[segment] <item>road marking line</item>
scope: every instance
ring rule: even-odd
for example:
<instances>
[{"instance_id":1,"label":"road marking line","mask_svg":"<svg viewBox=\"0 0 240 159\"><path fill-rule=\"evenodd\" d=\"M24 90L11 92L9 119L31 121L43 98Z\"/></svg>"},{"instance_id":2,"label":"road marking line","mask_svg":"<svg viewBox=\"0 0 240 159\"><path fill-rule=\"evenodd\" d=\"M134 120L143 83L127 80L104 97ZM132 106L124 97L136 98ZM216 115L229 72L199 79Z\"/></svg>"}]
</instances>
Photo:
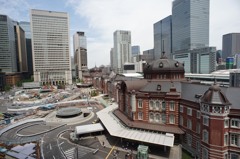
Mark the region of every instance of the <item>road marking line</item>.
<instances>
[{"instance_id":1,"label":"road marking line","mask_svg":"<svg viewBox=\"0 0 240 159\"><path fill-rule=\"evenodd\" d=\"M55 159L55 156L53 156L53 159Z\"/></svg>"},{"instance_id":2,"label":"road marking line","mask_svg":"<svg viewBox=\"0 0 240 159\"><path fill-rule=\"evenodd\" d=\"M109 159L108 158L113 150L114 150L115 146L114 145L108 154L105 158L105 159Z\"/></svg>"},{"instance_id":3,"label":"road marking line","mask_svg":"<svg viewBox=\"0 0 240 159\"><path fill-rule=\"evenodd\" d=\"M63 142L58 145L60 146L65 142Z\"/></svg>"},{"instance_id":4,"label":"road marking line","mask_svg":"<svg viewBox=\"0 0 240 159\"><path fill-rule=\"evenodd\" d=\"M112 148L108 154L105 158L106 159L108 159L109 155L110 157L111 152L112 152L119 141L118 139L115 144Z\"/></svg>"},{"instance_id":5,"label":"road marking line","mask_svg":"<svg viewBox=\"0 0 240 159\"><path fill-rule=\"evenodd\" d=\"M52 150L52 147L50 143L49 146L50 150Z\"/></svg>"}]
</instances>

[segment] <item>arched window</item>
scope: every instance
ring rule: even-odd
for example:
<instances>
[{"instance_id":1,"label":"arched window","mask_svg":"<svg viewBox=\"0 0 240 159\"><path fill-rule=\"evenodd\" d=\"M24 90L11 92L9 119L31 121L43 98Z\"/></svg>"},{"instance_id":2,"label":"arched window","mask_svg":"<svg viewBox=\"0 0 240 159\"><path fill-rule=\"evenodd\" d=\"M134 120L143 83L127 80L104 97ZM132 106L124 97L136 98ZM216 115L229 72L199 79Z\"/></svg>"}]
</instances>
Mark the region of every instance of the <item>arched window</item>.
<instances>
[{"instance_id":1,"label":"arched window","mask_svg":"<svg viewBox=\"0 0 240 159\"><path fill-rule=\"evenodd\" d=\"M156 101L155 105L156 103L156 110L159 110L160 108L160 102L158 101Z\"/></svg>"},{"instance_id":2,"label":"arched window","mask_svg":"<svg viewBox=\"0 0 240 159\"><path fill-rule=\"evenodd\" d=\"M154 116L153 113L150 113L149 117L149 121L152 122L154 120Z\"/></svg>"},{"instance_id":3,"label":"arched window","mask_svg":"<svg viewBox=\"0 0 240 159\"><path fill-rule=\"evenodd\" d=\"M155 122L156 120L156 122L160 122L160 114L156 114Z\"/></svg>"},{"instance_id":4,"label":"arched window","mask_svg":"<svg viewBox=\"0 0 240 159\"><path fill-rule=\"evenodd\" d=\"M149 109L152 110L153 110L154 104L155 103L151 100L149 103Z\"/></svg>"},{"instance_id":5,"label":"arched window","mask_svg":"<svg viewBox=\"0 0 240 159\"><path fill-rule=\"evenodd\" d=\"M165 124L166 122L166 114L162 114L162 123Z\"/></svg>"},{"instance_id":6,"label":"arched window","mask_svg":"<svg viewBox=\"0 0 240 159\"><path fill-rule=\"evenodd\" d=\"M162 110L165 111L166 109L166 102L164 100L162 103Z\"/></svg>"}]
</instances>

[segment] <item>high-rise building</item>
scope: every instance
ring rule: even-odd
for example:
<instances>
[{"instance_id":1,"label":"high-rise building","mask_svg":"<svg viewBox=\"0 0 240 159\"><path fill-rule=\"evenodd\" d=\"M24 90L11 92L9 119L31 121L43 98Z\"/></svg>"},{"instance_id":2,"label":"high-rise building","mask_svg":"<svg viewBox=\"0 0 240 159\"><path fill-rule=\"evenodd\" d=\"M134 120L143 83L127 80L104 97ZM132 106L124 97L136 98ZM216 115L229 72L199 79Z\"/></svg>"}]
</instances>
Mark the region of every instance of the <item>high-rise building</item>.
<instances>
[{"instance_id":1,"label":"high-rise building","mask_svg":"<svg viewBox=\"0 0 240 159\"><path fill-rule=\"evenodd\" d=\"M76 70L76 77L80 79L83 79L82 74L84 70L87 70L87 42L86 37L84 33L85 32L76 32L73 36L74 58L74 63Z\"/></svg>"},{"instance_id":2,"label":"high-rise building","mask_svg":"<svg viewBox=\"0 0 240 159\"><path fill-rule=\"evenodd\" d=\"M230 80L229 78L230 87L240 87L240 71L238 70L233 70L235 71L231 71L230 74Z\"/></svg>"},{"instance_id":3,"label":"high-rise building","mask_svg":"<svg viewBox=\"0 0 240 159\"><path fill-rule=\"evenodd\" d=\"M10 73L17 72L17 59L15 41L14 23L12 19L11 19L6 15L0 15L0 55L0 69L4 72Z\"/></svg>"},{"instance_id":4,"label":"high-rise building","mask_svg":"<svg viewBox=\"0 0 240 159\"><path fill-rule=\"evenodd\" d=\"M132 57L138 55L140 55L140 46L136 45L134 46L132 46Z\"/></svg>"},{"instance_id":5,"label":"high-rise building","mask_svg":"<svg viewBox=\"0 0 240 159\"><path fill-rule=\"evenodd\" d=\"M26 46L25 33L23 29L18 25L18 23L14 26L15 34L16 49L17 57L17 62L18 72L24 72L24 73L28 72L27 59L27 53Z\"/></svg>"},{"instance_id":6,"label":"high-rise building","mask_svg":"<svg viewBox=\"0 0 240 159\"><path fill-rule=\"evenodd\" d=\"M32 42L33 61L34 81L36 82L40 82L43 84L66 84L64 83L71 84L72 82L71 67L71 63L69 45L69 21L68 14L63 12L48 11L40 10L36 10L32 9L31 12L31 20Z\"/></svg>"},{"instance_id":7,"label":"high-rise building","mask_svg":"<svg viewBox=\"0 0 240 159\"><path fill-rule=\"evenodd\" d=\"M224 61L225 61L227 57L232 57L236 54L239 54L240 52L240 33L231 33L223 35L222 42L222 57Z\"/></svg>"},{"instance_id":8,"label":"high-rise building","mask_svg":"<svg viewBox=\"0 0 240 159\"><path fill-rule=\"evenodd\" d=\"M143 51L143 56L146 58L144 60L148 63L152 62L154 59L154 49L151 49Z\"/></svg>"},{"instance_id":9,"label":"high-rise building","mask_svg":"<svg viewBox=\"0 0 240 159\"><path fill-rule=\"evenodd\" d=\"M222 50L217 50L216 54L216 58L217 64L221 64L222 62Z\"/></svg>"},{"instance_id":10,"label":"high-rise building","mask_svg":"<svg viewBox=\"0 0 240 159\"><path fill-rule=\"evenodd\" d=\"M24 30L25 34L26 42L27 58L28 72L30 76L33 75L33 68L32 53L32 46L31 39L32 39L30 22L20 21L19 23L20 27Z\"/></svg>"},{"instance_id":11,"label":"high-rise building","mask_svg":"<svg viewBox=\"0 0 240 159\"><path fill-rule=\"evenodd\" d=\"M113 53L114 51L113 50L115 49L111 48L110 53L110 66L112 71L113 67L114 64L112 63L114 63L113 60L114 62L113 55L114 57Z\"/></svg>"},{"instance_id":12,"label":"high-rise building","mask_svg":"<svg viewBox=\"0 0 240 159\"><path fill-rule=\"evenodd\" d=\"M236 54L235 56L236 64L236 68L239 69L240 69L240 54Z\"/></svg>"},{"instance_id":13,"label":"high-rise building","mask_svg":"<svg viewBox=\"0 0 240 159\"><path fill-rule=\"evenodd\" d=\"M118 30L114 32L114 52L113 56L114 62L113 69L118 73L122 73L123 71L123 65L127 62L131 62L132 53L131 52L131 33L130 31Z\"/></svg>"},{"instance_id":14,"label":"high-rise building","mask_svg":"<svg viewBox=\"0 0 240 159\"><path fill-rule=\"evenodd\" d=\"M22 21L19 22L20 27L24 30L25 34L25 38L27 39L31 39L31 35L32 37L31 33L31 29L30 22Z\"/></svg>"},{"instance_id":15,"label":"high-rise building","mask_svg":"<svg viewBox=\"0 0 240 159\"><path fill-rule=\"evenodd\" d=\"M172 49L172 17L171 15L161 20L154 24L154 59L159 59L161 56L164 50L166 56L169 58L171 57Z\"/></svg>"},{"instance_id":16,"label":"high-rise building","mask_svg":"<svg viewBox=\"0 0 240 159\"><path fill-rule=\"evenodd\" d=\"M183 51L185 50L179 51L173 55L173 59L178 61L184 63L184 68L186 73L193 73L208 74L212 72L216 71L216 47L204 47L206 48L201 48L190 50Z\"/></svg>"},{"instance_id":17,"label":"high-rise building","mask_svg":"<svg viewBox=\"0 0 240 159\"><path fill-rule=\"evenodd\" d=\"M180 50L184 50L207 47L209 46L209 0L174 0L172 4L172 38L173 47L172 45L173 52Z\"/></svg>"}]
</instances>

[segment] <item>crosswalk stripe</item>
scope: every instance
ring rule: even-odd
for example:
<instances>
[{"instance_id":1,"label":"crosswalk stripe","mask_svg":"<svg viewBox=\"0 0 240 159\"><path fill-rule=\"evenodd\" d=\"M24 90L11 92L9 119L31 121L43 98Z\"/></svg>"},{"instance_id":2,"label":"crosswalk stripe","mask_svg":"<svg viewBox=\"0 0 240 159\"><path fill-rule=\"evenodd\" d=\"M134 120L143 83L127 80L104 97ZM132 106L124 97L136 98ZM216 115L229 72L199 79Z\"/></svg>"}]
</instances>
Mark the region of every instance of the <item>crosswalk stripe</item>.
<instances>
[{"instance_id":1,"label":"crosswalk stripe","mask_svg":"<svg viewBox=\"0 0 240 159\"><path fill-rule=\"evenodd\" d=\"M66 154L67 159L74 159L75 147L69 149L65 151L64 152L65 156Z\"/></svg>"},{"instance_id":2,"label":"crosswalk stripe","mask_svg":"<svg viewBox=\"0 0 240 159\"><path fill-rule=\"evenodd\" d=\"M76 147L71 147L73 148L68 149L65 151L64 152L65 156L66 154L67 159L74 159L76 151ZM81 157L85 155L90 152L92 152L92 150L90 148L86 149L81 149L79 146L78 151L78 156Z\"/></svg>"}]
</instances>

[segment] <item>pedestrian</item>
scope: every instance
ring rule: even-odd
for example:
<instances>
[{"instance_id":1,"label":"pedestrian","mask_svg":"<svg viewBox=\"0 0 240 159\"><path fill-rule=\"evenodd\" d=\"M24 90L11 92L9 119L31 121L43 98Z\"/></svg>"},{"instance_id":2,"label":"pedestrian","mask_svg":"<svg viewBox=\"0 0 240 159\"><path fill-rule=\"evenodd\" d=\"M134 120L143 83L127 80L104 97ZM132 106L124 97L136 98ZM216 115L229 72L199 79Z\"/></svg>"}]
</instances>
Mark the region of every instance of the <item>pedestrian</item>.
<instances>
[{"instance_id":1,"label":"pedestrian","mask_svg":"<svg viewBox=\"0 0 240 159\"><path fill-rule=\"evenodd\" d=\"M102 144L105 149L105 142L103 140Z\"/></svg>"}]
</instances>

